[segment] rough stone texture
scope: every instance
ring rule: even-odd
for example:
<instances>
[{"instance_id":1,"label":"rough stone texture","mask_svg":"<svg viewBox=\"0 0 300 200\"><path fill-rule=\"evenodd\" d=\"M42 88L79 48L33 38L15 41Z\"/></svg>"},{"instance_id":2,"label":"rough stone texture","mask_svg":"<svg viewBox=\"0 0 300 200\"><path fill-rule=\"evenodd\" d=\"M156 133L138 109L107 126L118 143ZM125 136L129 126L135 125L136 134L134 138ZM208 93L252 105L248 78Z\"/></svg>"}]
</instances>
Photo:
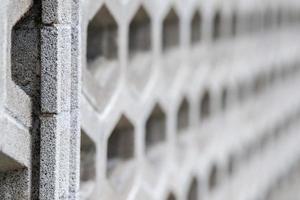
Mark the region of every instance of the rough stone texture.
<instances>
[{"instance_id":1,"label":"rough stone texture","mask_svg":"<svg viewBox=\"0 0 300 200\"><path fill-rule=\"evenodd\" d=\"M269 200L294 199L299 196L300 125L300 92L300 45L300 3L296 0L202 0L21 0L1 0L0 12L0 200L124 200L168 200L194 200L198 199L215 200Z\"/></svg>"},{"instance_id":2,"label":"rough stone texture","mask_svg":"<svg viewBox=\"0 0 300 200\"><path fill-rule=\"evenodd\" d=\"M30 199L30 195L28 179L27 180L28 172L28 171L24 169L17 170L15 169L11 169L11 170L3 172L0 173L0 182L1 180L0 189L1 193L0 194L0 198L3 199Z\"/></svg>"}]
</instances>

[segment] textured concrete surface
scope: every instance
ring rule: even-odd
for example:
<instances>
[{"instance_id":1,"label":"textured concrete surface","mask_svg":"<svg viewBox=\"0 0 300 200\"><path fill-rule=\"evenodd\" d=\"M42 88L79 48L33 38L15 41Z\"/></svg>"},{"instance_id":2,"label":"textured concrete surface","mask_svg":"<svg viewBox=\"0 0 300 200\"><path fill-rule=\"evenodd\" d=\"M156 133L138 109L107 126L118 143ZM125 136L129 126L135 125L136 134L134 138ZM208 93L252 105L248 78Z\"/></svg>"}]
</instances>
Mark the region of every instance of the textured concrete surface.
<instances>
[{"instance_id":1,"label":"textured concrete surface","mask_svg":"<svg viewBox=\"0 0 300 200\"><path fill-rule=\"evenodd\" d=\"M296 0L227 0L84 0L2 0L0 10L0 198L6 200L106 200L153 200L279 200L299 200L300 121L300 59L300 3Z\"/></svg>"}]
</instances>

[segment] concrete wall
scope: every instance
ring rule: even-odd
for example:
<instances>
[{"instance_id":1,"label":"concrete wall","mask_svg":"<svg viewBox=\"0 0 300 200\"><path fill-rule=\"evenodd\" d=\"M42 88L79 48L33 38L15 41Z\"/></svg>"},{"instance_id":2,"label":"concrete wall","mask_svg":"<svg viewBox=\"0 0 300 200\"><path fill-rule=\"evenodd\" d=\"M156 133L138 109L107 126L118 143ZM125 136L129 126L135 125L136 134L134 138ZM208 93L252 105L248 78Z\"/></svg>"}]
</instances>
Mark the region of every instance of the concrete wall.
<instances>
[{"instance_id":1,"label":"concrete wall","mask_svg":"<svg viewBox=\"0 0 300 200\"><path fill-rule=\"evenodd\" d=\"M219 0L83 0L2 0L0 8L0 137L0 199L16 200L37 199L44 200L73 199L93 200L104 199L153 199L162 200L166 199L193 200L197 199L218 200L271 200L286 198L279 192L288 190L287 183L298 184L293 178L300 166L299 128L300 112L299 28L300 20L300 3L296 0L279 1Z\"/></svg>"}]
</instances>

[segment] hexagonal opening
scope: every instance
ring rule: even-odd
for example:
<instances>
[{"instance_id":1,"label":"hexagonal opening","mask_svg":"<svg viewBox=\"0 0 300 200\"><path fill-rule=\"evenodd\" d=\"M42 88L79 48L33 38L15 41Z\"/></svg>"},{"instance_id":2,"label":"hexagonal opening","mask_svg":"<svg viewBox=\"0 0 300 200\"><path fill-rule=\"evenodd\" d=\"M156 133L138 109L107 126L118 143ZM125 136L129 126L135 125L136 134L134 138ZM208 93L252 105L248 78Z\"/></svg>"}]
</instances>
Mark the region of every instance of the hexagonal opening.
<instances>
[{"instance_id":1,"label":"hexagonal opening","mask_svg":"<svg viewBox=\"0 0 300 200\"><path fill-rule=\"evenodd\" d=\"M80 158L80 199L88 199L90 196L93 190L95 185L96 171L96 146L92 139L82 130L81 131L81 137Z\"/></svg>"},{"instance_id":2,"label":"hexagonal opening","mask_svg":"<svg viewBox=\"0 0 300 200\"><path fill-rule=\"evenodd\" d=\"M270 84L274 84L276 82L277 78L277 72L274 68L273 71L272 69L270 73L269 80Z\"/></svg>"},{"instance_id":3,"label":"hexagonal opening","mask_svg":"<svg viewBox=\"0 0 300 200\"><path fill-rule=\"evenodd\" d=\"M241 23L243 27L243 33L248 34L250 33L251 29L251 20L252 16L251 18L252 13L249 11L245 11L243 14L243 18Z\"/></svg>"},{"instance_id":4,"label":"hexagonal opening","mask_svg":"<svg viewBox=\"0 0 300 200\"><path fill-rule=\"evenodd\" d=\"M200 42L202 35L202 17L200 12L198 11L196 11L193 16L191 23L191 41L192 45L194 45Z\"/></svg>"},{"instance_id":5,"label":"hexagonal opening","mask_svg":"<svg viewBox=\"0 0 300 200\"><path fill-rule=\"evenodd\" d=\"M229 156L227 171L228 175L231 176L234 174L235 168L236 167L235 164L235 157L232 155Z\"/></svg>"},{"instance_id":6,"label":"hexagonal opening","mask_svg":"<svg viewBox=\"0 0 300 200\"><path fill-rule=\"evenodd\" d=\"M39 101L40 77L40 27L39 22L40 18L40 14L38 10L37 5L34 4L12 28L11 37L11 75L12 79L25 93L31 97L35 97L34 100Z\"/></svg>"},{"instance_id":7,"label":"hexagonal opening","mask_svg":"<svg viewBox=\"0 0 300 200\"><path fill-rule=\"evenodd\" d=\"M282 25L285 26L289 25L289 24L288 10L287 9L283 9L282 12Z\"/></svg>"},{"instance_id":8,"label":"hexagonal opening","mask_svg":"<svg viewBox=\"0 0 300 200\"><path fill-rule=\"evenodd\" d=\"M208 90L206 90L203 94L202 98L200 100L200 116L202 120L204 120L208 119L211 113L211 99L210 94Z\"/></svg>"},{"instance_id":9,"label":"hexagonal opening","mask_svg":"<svg viewBox=\"0 0 300 200\"><path fill-rule=\"evenodd\" d=\"M260 74L255 78L254 83L254 88L253 88L255 93L258 93L262 91L265 87L267 83L267 79L265 75L264 74Z\"/></svg>"},{"instance_id":10,"label":"hexagonal opening","mask_svg":"<svg viewBox=\"0 0 300 200\"><path fill-rule=\"evenodd\" d=\"M272 25L272 20L273 22L272 15L272 11L271 9L267 9L264 14L263 22L264 26L265 29L269 29Z\"/></svg>"},{"instance_id":11,"label":"hexagonal opening","mask_svg":"<svg viewBox=\"0 0 300 200\"><path fill-rule=\"evenodd\" d=\"M124 165L134 158L134 151L135 147L134 138L134 128L132 124L126 116L122 115L116 126L112 132L108 140L107 153L107 167L106 172L107 178L111 179L113 184L118 184L118 180L114 180L120 178L121 174L130 172L132 166Z\"/></svg>"},{"instance_id":12,"label":"hexagonal opening","mask_svg":"<svg viewBox=\"0 0 300 200\"><path fill-rule=\"evenodd\" d=\"M231 20L231 36L233 37L237 35L237 29L238 19L237 14L235 11L232 15Z\"/></svg>"},{"instance_id":13,"label":"hexagonal opening","mask_svg":"<svg viewBox=\"0 0 300 200\"><path fill-rule=\"evenodd\" d=\"M221 35L221 15L220 11L216 11L216 12L213 17L213 23L212 38L213 40L217 40L220 39Z\"/></svg>"},{"instance_id":14,"label":"hexagonal opening","mask_svg":"<svg viewBox=\"0 0 300 200\"><path fill-rule=\"evenodd\" d=\"M179 17L173 7L168 13L165 18L163 22L163 28L162 43L162 47L164 52L172 48L179 46L179 42L180 38L179 37L180 33L179 22Z\"/></svg>"},{"instance_id":15,"label":"hexagonal opening","mask_svg":"<svg viewBox=\"0 0 300 200\"><path fill-rule=\"evenodd\" d=\"M129 50L130 58L134 57L132 56L137 56L137 54L148 53L151 49L151 21L149 15L145 9L143 8L145 7L140 7L135 15L132 20L129 27Z\"/></svg>"},{"instance_id":16,"label":"hexagonal opening","mask_svg":"<svg viewBox=\"0 0 300 200\"><path fill-rule=\"evenodd\" d=\"M251 33L255 32L257 30L258 26L257 26L259 18L258 20L258 17L259 13L257 13L253 11L249 13L248 16L248 23L247 28L248 26L248 32Z\"/></svg>"},{"instance_id":17,"label":"hexagonal opening","mask_svg":"<svg viewBox=\"0 0 300 200\"><path fill-rule=\"evenodd\" d=\"M299 21L299 9L295 8L292 8L292 10L290 12L291 17L290 15L290 20L292 24L293 25L297 25ZM274 11L273 12L274 14Z\"/></svg>"},{"instance_id":18,"label":"hexagonal opening","mask_svg":"<svg viewBox=\"0 0 300 200\"><path fill-rule=\"evenodd\" d=\"M228 90L225 88L223 88L221 96L221 108L222 110L226 110L226 109L228 105Z\"/></svg>"},{"instance_id":19,"label":"hexagonal opening","mask_svg":"<svg viewBox=\"0 0 300 200\"><path fill-rule=\"evenodd\" d=\"M256 145L257 147L256 151L257 150L263 150L267 147L269 142L271 142L272 139L275 139L275 141L277 137L276 137L276 133L278 133L281 131L275 128L275 130L273 134L275 134L275 135L269 134L265 134L259 138L260 139L256 142L259 144ZM274 138L271 137L274 136Z\"/></svg>"},{"instance_id":20,"label":"hexagonal opening","mask_svg":"<svg viewBox=\"0 0 300 200\"><path fill-rule=\"evenodd\" d=\"M118 26L114 18L111 14L107 7L104 5L97 13L92 20L88 23L87 38L87 47L86 51L87 65L88 69L94 72L98 71L101 68L107 68L107 69L115 67L117 61L118 55Z\"/></svg>"},{"instance_id":21,"label":"hexagonal opening","mask_svg":"<svg viewBox=\"0 0 300 200\"><path fill-rule=\"evenodd\" d=\"M29 177L28 170L21 165L13 159L10 157L0 152L0 199L29 199L30 196L29 191Z\"/></svg>"},{"instance_id":22,"label":"hexagonal opening","mask_svg":"<svg viewBox=\"0 0 300 200\"><path fill-rule=\"evenodd\" d=\"M218 182L218 169L216 165L214 163L213 166L211 168L209 175L208 186L210 191L214 190L217 186Z\"/></svg>"},{"instance_id":23,"label":"hexagonal opening","mask_svg":"<svg viewBox=\"0 0 300 200\"><path fill-rule=\"evenodd\" d=\"M187 200L198 200L199 198L198 183L197 179L195 178L194 177L191 183L189 188Z\"/></svg>"},{"instance_id":24,"label":"hexagonal opening","mask_svg":"<svg viewBox=\"0 0 300 200\"><path fill-rule=\"evenodd\" d=\"M293 24L293 12L294 12L292 8L289 8L287 14L287 22L291 27Z\"/></svg>"},{"instance_id":25,"label":"hexagonal opening","mask_svg":"<svg viewBox=\"0 0 300 200\"><path fill-rule=\"evenodd\" d=\"M178 111L177 120L177 127L178 133L180 133L184 130L188 128L189 124L189 104L187 99L185 98L184 98L181 103Z\"/></svg>"},{"instance_id":26,"label":"hexagonal opening","mask_svg":"<svg viewBox=\"0 0 300 200\"><path fill-rule=\"evenodd\" d=\"M174 193L171 192L171 194L170 192L167 198L167 200L176 200L176 198L174 194Z\"/></svg>"},{"instance_id":27,"label":"hexagonal opening","mask_svg":"<svg viewBox=\"0 0 300 200\"><path fill-rule=\"evenodd\" d=\"M279 27L281 27L283 22L283 14L282 9L278 9L276 13L277 13L276 18L278 28Z\"/></svg>"},{"instance_id":28,"label":"hexagonal opening","mask_svg":"<svg viewBox=\"0 0 300 200\"><path fill-rule=\"evenodd\" d=\"M278 27L280 22L278 21L282 20L280 18L280 14L278 10L273 8L272 11L272 26L273 28L277 28ZM297 11L296 14L298 13Z\"/></svg>"},{"instance_id":29,"label":"hexagonal opening","mask_svg":"<svg viewBox=\"0 0 300 200\"><path fill-rule=\"evenodd\" d=\"M165 142L166 138L166 115L165 113L159 104L156 104L153 110L146 123L146 129L145 144L146 152L149 152L150 149L155 146L161 143Z\"/></svg>"},{"instance_id":30,"label":"hexagonal opening","mask_svg":"<svg viewBox=\"0 0 300 200\"><path fill-rule=\"evenodd\" d=\"M150 17L145 8L141 6L136 13L133 18L130 24L129 29L129 64L128 73L129 79L128 77L129 82L133 82L135 89L142 91L147 83L149 76L150 78L152 67L151 69L152 57L151 49L152 45L152 28L151 21Z\"/></svg>"},{"instance_id":31,"label":"hexagonal opening","mask_svg":"<svg viewBox=\"0 0 300 200\"><path fill-rule=\"evenodd\" d=\"M260 11L256 11L255 17L256 23L255 22L256 26L256 32L260 32L263 28L263 13Z\"/></svg>"},{"instance_id":32,"label":"hexagonal opening","mask_svg":"<svg viewBox=\"0 0 300 200\"><path fill-rule=\"evenodd\" d=\"M238 88L237 95L238 93L238 98L242 103L245 99L246 100L251 96L252 90L252 84L251 82L247 80L248 81L243 80L238 83Z\"/></svg>"},{"instance_id":33,"label":"hexagonal opening","mask_svg":"<svg viewBox=\"0 0 300 200\"><path fill-rule=\"evenodd\" d=\"M257 152L260 148L259 144L259 140L254 140L256 141L253 141L246 145L242 151L241 150L240 160L241 158L241 163L247 163L255 153L256 150Z\"/></svg>"}]
</instances>

